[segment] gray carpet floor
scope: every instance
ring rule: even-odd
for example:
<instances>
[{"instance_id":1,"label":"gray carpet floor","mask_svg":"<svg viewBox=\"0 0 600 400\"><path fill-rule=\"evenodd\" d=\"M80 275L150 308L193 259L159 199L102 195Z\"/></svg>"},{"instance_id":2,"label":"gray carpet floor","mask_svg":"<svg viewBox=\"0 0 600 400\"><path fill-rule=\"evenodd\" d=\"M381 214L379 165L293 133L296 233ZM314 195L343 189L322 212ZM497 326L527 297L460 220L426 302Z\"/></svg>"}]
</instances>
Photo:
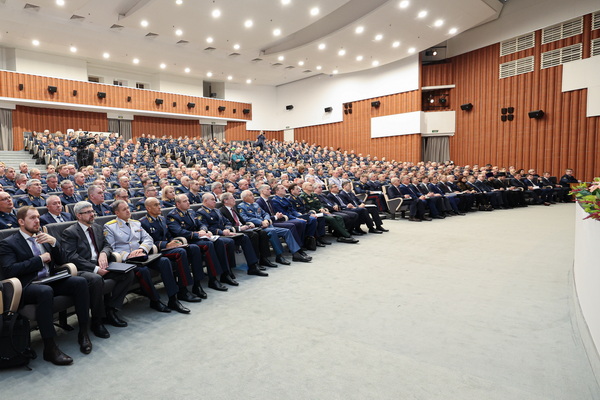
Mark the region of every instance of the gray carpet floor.
<instances>
[{"instance_id":1,"label":"gray carpet floor","mask_svg":"<svg viewBox=\"0 0 600 400\"><path fill-rule=\"evenodd\" d=\"M161 314L149 309L146 299L130 294L123 315L131 325L123 329L109 327L112 337L105 340L92 337L94 351L86 356L79 353L75 333L59 333L59 345L76 360L71 367L56 367L38 358L32 362L33 371L13 370L0 372L1 399L37 398L176 399L186 397L212 399L550 399L569 400L600 399L600 389L591 368L574 318L575 300L572 280L574 204L561 204L503 211L481 212L434 222L385 221L390 233L362 236L358 245L336 243L313 253L314 261L309 264L298 263L269 270L269 278L250 277L238 271L240 286L222 294L208 289L209 299L191 306L191 315ZM35 333L33 346L41 354L41 342Z\"/></svg>"}]
</instances>

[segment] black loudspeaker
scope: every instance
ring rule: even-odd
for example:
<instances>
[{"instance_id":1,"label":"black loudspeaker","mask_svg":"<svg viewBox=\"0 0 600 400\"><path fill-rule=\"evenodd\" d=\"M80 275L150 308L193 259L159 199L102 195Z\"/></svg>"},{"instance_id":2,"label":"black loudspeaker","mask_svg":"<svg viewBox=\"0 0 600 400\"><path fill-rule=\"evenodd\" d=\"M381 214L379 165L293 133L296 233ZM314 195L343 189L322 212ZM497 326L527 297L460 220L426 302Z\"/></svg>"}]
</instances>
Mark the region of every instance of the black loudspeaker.
<instances>
[{"instance_id":1,"label":"black loudspeaker","mask_svg":"<svg viewBox=\"0 0 600 400\"><path fill-rule=\"evenodd\" d=\"M77 92L78 94L77 90L73 90L72 93L73 96L77 96Z\"/></svg>"},{"instance_id":2,"label":"black loudspeaker","mask_svg":"<svg viewBox=\"0 0 600 400\"><path fill-rule=\"evenodd\" d=\"M351 108L352 108L352 103L348 103L348 107Z\"/></svg>"},{"instance_id":3,"label":"black loudspeaker","mask_svg":"<svg viewBox=\"0 0 600 400\"><path fill-rule=\"evenodd\" d=\"M23 84L19 84L18 87L18 88L20 91L24 90L24 85Z\"/></svg>"},{"instance_id":4,"label":"black loudspeaker","mask_svg":"<svg viewBox=\"0 0 600 400\"><path fill-rule=\"evenodd\" d=\"M131 102L132 99L131 96L128 96L127 98L127 102Z\"/></svg>"},{"instance_id":5,"label":"black loudspeaker","mask_svg":"<svg viewBox=\"0 0 600 400\"><path fill-rule=\"evenodd\" d=\"M286 108L286 110L291 110L295 107L292 105L287 105Z\"/></svg>"},{"instance_id":6,"label":"black loudspeaker","mask_svg":"<svg viewBox=\"0 0 600 400\"><path fill-rule=\"evenodd\" d=\"M160 105L163 104L163 99L160 99L159 98L155 99L155 101L156 105Z\"/></svg>"},{"instance_id":7,"label":"black loudspeaker","mask_svg":"<svg viewBox=\"0 0 600 400\"><path fill-rule=\"evenodd\" d=\"M501 108L501 114L507 114L507 108Z\"/></svg>"},{"instance_id":8,"label":"black loudspeaker","mask_svg":"<svg viewBox=\"0 0 600 400\"><path fill-rule=\"evenodd\" d=\"M48 86L48 88L47 89L50 94L53 94L57 92L57 87L55 86Z\"/></svg>"},{"instance_id":9,"label":"black loudspeaker","mask_svg":"<svg viewBox=\"0 0 600 400\"><path fill-rule=\"evenodd\" d=\"M327 107L325 109L324 107L324 111L327 112L325 113L332 112L332 107Z\"/></svg>"},{"instance_id":10,"label":"black loudspeaker","mask_svg":"<svg viewBox=\"0 0 600 400\"><path fill-rule=\"evenodd\" d=\"M348 111L349 114L352 114L352 110L351 107Z\"/></svg>"},{"instance_id":11,"label":"black loudspeaker","mask_svg":"<svg viewBox=\"0 0 600 400\"><path fill-rule=\"evenodd\" d=\"M195 103L191 102L188 102L187 105L187 107L191 109L194 108L195 108Z\"/></svg>"},{"instance_id":12,"label":"black loudspeaker","mask_svg":"<svg viewBox=\"0 0 600 400\"><path fill-rule=\"evenodd\" d=\"M106 93L104 92L98 92L97 95L98 98L101 99L106 98Z\"/></svg>"},{"instance_id":13,"label":"black loudspeaker","mask_svg":"<svg viewBox=\"0 0 600 400\"><path fill-rule=\"evenodd\" d=\"M506 122L507 120L507 115L501 115L501 120L502 122Z\"/></svg>"},{"instance_id":14,"label":"black loudspeaker","mask_svg":"<svg viewBox=\"0 0 600 400\"><path fill-rule=\"evenodd\" d=\"M344 105L344 109L350 108L349 107L348 103L345 103Z\"/></svg>"},{"instance_id":15,"label":"black loudspeaker","mask_svg":"<svg viewBox=\"0 0 600 400\"><path fill-rule=\"evenodd\" d=\"M541 119L545 115L544 111L540 110L535 110L537 111L532 111L528 113L529 117L530 118Z\"/></svg>"},{"instance_id":16,"label":"black loudspeaker","mask_svg":"<svg viewBox=\"0 0 600 400\"><path fill-rule=\"evenodd\" d=\"M373 101L371 104L371 106L376 108L380 107L381 103L380 101Z\"/></svg>"},{"instance_id":17,"label":"black loudspeaker","mask_svg":"<svg viewBox=\"0 0 600 400\"><path fill-rule=\"evenodd\" d=\"M234 115L237 111L237 109L234 108L233 111Z\"/></svg>"},{"instance_id":18,"label":"black loudspeaker","mask_svg":"<svg viewBox=\"0 0 600 400\"><path fill-rule=\"evenodd\" d=\"M461 110L466 111L471 111L473 109L473 105L472 103L468 103L460 106Z\"/></svg>"},{"instance_id":19,"label":"black loudspeaker","mask_svg":"<svg viewBox=\"0 0 600 400\"><path fill-rule=\"evenodd\" d=\"M226 110L226 107L224 106L219 106L218 109L219 112L222 112Z\"/></svg>"},{"instance_id":20,"label":"black loudspeaker","mask_svg":"<svg viewBox=\"0 0 600 400\"><path fill-rule=\"evenodd\" d=\"M210 110L209 109L209 106L208 105L205 107L206 111Z\"/></svg>"},{"instance_id":21,"label":"black loudspeaker","mask_svg":"<svg viewBox=\"0 0 600 400\"><path fill-rule=\"evenodd\" d=\"M513 121L514 119L514 114L509 114L507 117L508 121Z\"/></svg>"},{"instance_id":22,"label":"black loudspeaker","mask_svg":"<svg viewBox=\"0 0 600 400\"><path fill-rule=\"evenodd\" d=\"M348 109L345 109L344 112L347 116L348 113Z\"/></svg>"},{"instance_id":23,"label":"black loudspeaker","mask_svg":"<svg viewBox=\"0 0 600 400\"><path fill-rule=\"evenodd\" d=\"M508 107L507 111L508 111L509 114L513 114L514 112L514 107Z\"/></svg>"},{"instance_id":24,"label":"black loudspeaker","mask_svg":"<svg viewBox=\"0 0 600 400\"><path fill-rule=\"evenodd\" d=\"M174 101L172 104L173 107L176 107L177 105L176 101L175 103Z\"/></svg>"},{"instance_id":25,"label":"black loudspeaker","mask_svg":"<svg viewBox=\"0 0 600 400\"><path fill-rule=\"evenodd\" d=\"M250 109L243 109L243 114L249 114L250 113Z\"/></svg>"}]
</instances>

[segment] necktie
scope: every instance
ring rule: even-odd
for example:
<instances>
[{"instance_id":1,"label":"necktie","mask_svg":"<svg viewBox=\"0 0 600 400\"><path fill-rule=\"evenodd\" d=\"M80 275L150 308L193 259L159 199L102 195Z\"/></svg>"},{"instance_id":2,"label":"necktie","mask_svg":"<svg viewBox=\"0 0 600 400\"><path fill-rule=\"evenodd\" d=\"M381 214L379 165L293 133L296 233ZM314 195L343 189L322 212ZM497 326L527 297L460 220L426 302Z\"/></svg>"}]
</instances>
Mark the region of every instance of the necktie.
<instances>
[{"instance_id":1,"label":"necktie","mask_svg":"<svg viewBox=\"0 0 600 400\"><path fill-rule=\"evenodd\" d=\"M36 242L36 238L32 236L27 239L27 240L31 242L32 251L35 257L41 256L41 252ZM44 262L44 268L40 271L39 271L37 276L39 280L46 277L49 276L49 272L48 268Z\"/></svg>"},{"instance_id":2,"label":"necktie","mask_svg":"<svg viewBox=\"0 0 600 400\"><path fill-rule=\"evenodd\" d=\"M64 220L62 216L62 215L59 214L57 217L58 221L60 222L64 222Z\"/></svg>"},{"instance_id":3,"label":"necktie","mask_svg":"<svg viewBox=\"0 0 600 400\"><path fill-rule=\"evenodd\" d=\"M230 211L232 215L235 222L236 226L240 226L241 224L239 218L238 219L237 214L234 209L230 209Z\"/></svg>"},{"instance_id":4,"label":"necktie","mask_svg":"<svg viewBox=\"0 0 600 400\"><path fill-rule=\"evenodd\" d=\"M272 215L276 215L275 214L269 199L266 199L265 201L269 209L269 213Z\"/></svg>"},{"instance_id":5,"label":"necktie","mask_svg":"<svg viewBox=\"0 0 600 400\"><path fill-rule=\"evenodd\" d=\"M97 257L99 253L98 247L96 242L94 233L93 232L91 227L88 227L87 231L91 239L93 245L96 252Z\"/></svg>"}]
</instances>

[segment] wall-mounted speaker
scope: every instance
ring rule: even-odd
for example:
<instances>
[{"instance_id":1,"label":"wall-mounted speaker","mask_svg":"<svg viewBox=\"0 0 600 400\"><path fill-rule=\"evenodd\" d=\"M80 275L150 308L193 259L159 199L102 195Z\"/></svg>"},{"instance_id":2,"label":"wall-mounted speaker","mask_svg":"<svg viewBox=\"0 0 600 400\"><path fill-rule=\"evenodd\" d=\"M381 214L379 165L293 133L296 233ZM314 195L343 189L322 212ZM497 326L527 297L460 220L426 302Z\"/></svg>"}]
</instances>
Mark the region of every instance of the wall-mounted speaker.
<instances>
[{"instance_id":1,"label":"wall-mounted speaker","mask_svg":"<svg viewBox=\"0 0 600 400\"><path fill-rule=\"evenodd\" d=\"M131 96L128 96L127 98L127 102L131 102L132 100Z\"/></svg>"},{"instance_id":2,"label":"wall-mounted speaker","mask_svg":"<svg viewBox=\"0 0 600 400\"><path fill-rule=\"evenodd\" d=\"M191 102L189 102L188 101L187 106L189 109L195 108L195 103Z\"/></svg>"},{"instance_id":3,"label":"wall-mounted speaker","mask_svg":"<svg viewBox=\"0 0 600 400\"><path fill-rule=\"evenodd\" d=\"M349 107L348 103L344 103L344 109L350 108Z\"/></svg>"},{"instance_id":4,"label":"wall-mounted speaker","mask_svg":"<svg viewBox=\"0 0 600 400\"><path fill-rule=\"evenodd\" d=\"M502 122L506 122L507 120L507 115L501 115L501 120Z\"/></svg>"},{"instance_id":5,"label":"wall-mounted speaker","mask_svg":"<svg viewBox=\"0 0 600 400\"><path fill-rule=\"evenodd\" d=\"M352 108L353 103L348 103L348 107L351 108Z\"/></svg>"},{"instance_id":6,"label":"wall-mounted speaker","mask_svg":"<svg viewBox=\"0 0 600 400\"><path fill-rule=\"evenodd\" d=\"M73 90L72 93L73 96L77 96L78 92L77 90Z\"/></svg>"},{"instance_id":7,"label":"wall-mounted speaker","mask_svg":"<svg viewBox=\"0 0 600 400\"><path fill-rule=\"evenodd\" d=\"M502 115L507 114L507 108L501 108L501 113Z\"/></svg>"},{"instance_id":8,"label":"wall-mounted speaker","mask_svg":"<svg viewBox=\"0 0 600 400\"><path fill-rule=\"evenodd\" d=\"M224 106L219 106L218 109L219 112L222 112L226 110L226 107Z\"/></svg>"},{"instance_id":9,"label":"wall-mounted speaker","mask_svg":"<svg viewBox=\"0 0 600 400\"><path fill-rule=\"evenodd\" d=\"M236 113L237 109L234 108L233 111L234 115Z\"/></svg>"},{"instance_id":10,"label":"wall-mounted speaker","mask_svg":"<svg viewBox=\"0 0 600 400\"><path fill-rule=\"evenodd\" d=\"M348 113L351 114L352 114L352 109L350 109L352 108L348 109Z\"/></svg>"},{"instance_id":11,"label":"wall-mounted speaker","mask_svg":"<svg viewBox=\"0 0 600 400\"><path fill-rule=\"evenodd\" d=\"M371 106L376 108L380 107L381 103L380 101L373 101L372 103L371 101Z\"/></svg>"},{"instance_id":12,"label":"wall-mounted speaker","mask_svg":"<svg viewBox=\"0 0 600 400\"><path fill-rule=\"evenodd\" d=\"M97 97L100 99L106 98L106 92L97 92Z\"/></svg>"},{"instance_id":13,"label":"wall-mounted speaker","mask_svg":"<svg viewBox=\"0 0 600 400\"><path fill-rule=\"evenodd\" d=\"M250 113L250 109L243 109L243 114L249 114Z\"/></svg>"},{"instance_id":14,"label":"wall-mounted speaker","mask_svg":"<svg viewBox=\"0 0 600 400\"><path fill-rule=\"evenodd\" d=\"M539 119L543 118L545 114L543 110L535 110L537 111L532 111L528 113L529 117L530 118Z\"/></svg>"},{"instance_id":15,"label":"wall-mounted speaker","mask_svg":"<svg viewBox=\"0 0 600 400\"><path fill-rule=\"evenodd\" d=\"M513 121L514 119L514 114L509 114L507 117L508 121Z\"/></svg>"},{"instance_id":16,"label":"wall-mounted speaker","mask_svg":"<svg viewBox=\"0 0 600 400\"><path fill-rule=\"evenodd\" d=\"M24 84L20 83L18 86L19 91L25 90L24 89Z\"/></svg>"},{"instance_id":17,"label":"wall-mounted speaker","mask_svg":"<svg viewBox=\"0 0 600 400\"><path fill-rule=\"evenodd\" d=\"M160 105L163 104L163 99L161 99L157 98L156 100L155 98L155 103L156 105Z\"/></svg>"},{"instance_id":18,"label":"wall-mounted speaker","mask_svg":"<svg viewBox=\"0 0 600 400\"><path fill-rule=\"evenodd\" d=\"M48 86L48 88L47 89L50 94L53 94L57 92L57 87L55 86Z\"/></svg>"},{"instance_id":19,"label":"wall-mounted speaker","mask_svg":"<svg viewBox=\"0 0 600 400\"><path fill-rule=\"evenodd\" d=\"M460 106L461 110L466 111L471 111L473 108L473 104L471 103L465 103L467 104L463 104Z\"/></svg>"},{"instance_id":20,"label":"wall-mounted speaker","mask_svg":"<svg viewBox=\"0 0 600 400\"><path fill-rule=\"evenodd\" d=\"M291 110L295 107L292 105L287 105L286 108L286 110Z\"/></svg>"},{"instance_id":21,"label":"wall-mounted speaker","mask_svg":"<svg viewBox=\"0 0 600 400\"><path fill-rule=\"evenodd\" d=\"M173 107L176 107L177 105L176 101L175 103L174 101L172 104Z\"/></svg>"},{"instance_id":22,"label":"wall-mounted speaker","mask_svg":"<svg viewBox=\"0 0 600 400\"><path fill-rule=\"evenodd\" d=\"M508 111L509 114L513 114L514 112L514 107L508 107L507 111Z\"/></svg>"},{"instance_id":23,"label":"wall-mounted speaker","mask_svg":"<svg viewBox=\"0 0 600 400\"><path fill-rule=\"evenodd\" d=\"M345 109L344 111L344 115L345 113L347 116L348 112L348 109Z\"/></svg>"},{"instance_id":24,"label":"wall-mounted speaker","mask_svg":"<svg viewBox=\"0 0 600 400\"><path fill-rule=\"evenodd\" d=\"M328 107L324 108L324 111L327 113L332 112L332 107Z\"/></svg>"},{"instance_id":25,"label":"wall-mounted speaker","mask_svg":"<svg viewBox=\"0 0 600 400\"><path fill-rule=\"evenodd\" d=\"M210 110L209 109L209 106L208 105L205 107L206 111Z\"/></svg>"}]
</instances>

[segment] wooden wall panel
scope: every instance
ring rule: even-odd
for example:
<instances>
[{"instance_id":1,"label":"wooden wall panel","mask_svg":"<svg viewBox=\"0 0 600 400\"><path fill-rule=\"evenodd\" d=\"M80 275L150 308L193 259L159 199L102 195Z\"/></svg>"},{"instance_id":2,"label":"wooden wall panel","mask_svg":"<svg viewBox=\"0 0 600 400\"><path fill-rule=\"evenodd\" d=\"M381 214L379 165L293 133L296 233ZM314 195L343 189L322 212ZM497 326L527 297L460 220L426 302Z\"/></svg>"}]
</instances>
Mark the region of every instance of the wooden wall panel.
<instances>
[{"instance_id":1,"label":"wooden wall panel","mask_svg":"<svg viewBox=\"0 0 600 400\"><path fill-rule=\"evenodd\" d=\"M173 138L182 137L186 136L192 138L196 137L201 138L201 128L198 120L188 120L161 118L155 117L135 116L132 122L132 137L135 138L139 137L143 134L150 135L154 135L158 137L167 136L173 136Z\"/></svg>"},{"instance_id":2,"label":"wooden wall panel","mask_svg":"<svg viewBox=\"0 0 600 400\"><path fill-rule=\"evenodd\" d=\"M80 129L92 131L108 131L108 122L106 113L98 113L67 110L17 106L12 114L13 120L13 150L23 150L23 131L43 131L47 129L52 132L59 131L66 133L67 129Z\"/></svg>"},{"instance_id":3,"label":"wooden wall panel","mask_svg":"<svg viewBox=\"0 0 600 400\"><path fill-rule=\"evenodd\" d=\"M255 141L260 131L255 130L251 130L247 131L245 122L238 122L232 121L228 122L226 130L225 137L227 141ZM272 140L283 141L283 131L264 131L264 134L267 140Z\"/></svg>"}]
</instances>

